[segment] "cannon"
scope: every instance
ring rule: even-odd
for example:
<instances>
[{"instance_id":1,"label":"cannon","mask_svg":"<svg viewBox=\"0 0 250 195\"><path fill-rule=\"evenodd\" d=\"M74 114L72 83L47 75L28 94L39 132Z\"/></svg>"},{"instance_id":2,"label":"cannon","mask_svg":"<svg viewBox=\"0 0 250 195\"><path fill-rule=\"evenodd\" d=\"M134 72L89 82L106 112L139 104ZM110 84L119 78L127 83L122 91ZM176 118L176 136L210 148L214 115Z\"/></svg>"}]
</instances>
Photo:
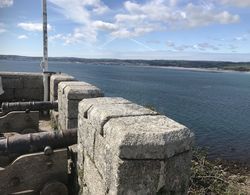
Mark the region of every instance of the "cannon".
<instances>
[{"instance_id":1,"label":"cannon","mask_svg":"<svg viewBox=\"0 0 250 195\"><path fill-rule=\"evenodd\" d=\"M4 155L17 154L21 155L23 154L32 153L36 152L43 151L46 146L49 146L54 149L62 148L66 148L66 147L77 143L77 129L70 129L71 130L45 132L35 133L11 136L3 139L0 139L0 155Z\"/></svg>"},{"instance_id":2,"label":"cannon","mask_svg":"<svg viewBox=\"0 0 250 195\"><path fill-rule=\"evenodd\" d=\"M28 111L26 110L33 111L44 111L53 109L57 110L58 108L58 103L57 101L53 102L47 101L32 101L30 102L3 102L1 108L1 112L5 113L13 111Z\"/></svg>"},{"instance_id":3,"label":"cannon","mask_svg":"<svg viewBox=\"0 0 250 195\"><path fill-rule=\"evenodd\" d=\"M77 142L77 129L71 129L69 130L49 132L44 132L21 135L17 135L2 139L0 139L0 163L1 161L1 157L8 157L12 158L12 155L16 155L14 159L8 165L3 168L0 167L0 194L42 194L40 195L54 194L67 195L71 189L71 184L68 183L71 172L69 168L73 165L70 164L71 160L70 146Z\"/></svg>"}]
</instances>

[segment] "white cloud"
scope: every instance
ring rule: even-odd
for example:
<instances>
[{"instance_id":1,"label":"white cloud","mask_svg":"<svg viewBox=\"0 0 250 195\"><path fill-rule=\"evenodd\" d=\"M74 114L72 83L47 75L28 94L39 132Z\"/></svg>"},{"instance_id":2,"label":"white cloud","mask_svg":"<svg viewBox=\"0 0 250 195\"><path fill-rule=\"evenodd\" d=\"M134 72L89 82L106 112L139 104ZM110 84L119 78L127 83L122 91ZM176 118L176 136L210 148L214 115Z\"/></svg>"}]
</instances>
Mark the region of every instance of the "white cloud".
<instances>
[{"instance_id":1,"label":"white cloud","mask_svg":"<svg viewBox=\"0 0 250 195\"><path fill-rule=\"evenodd\" d=\"M123 10L114 10L107 15L108 21L103 20L104 17L100 18L97 14L106 14L110 9L100 0L74 0L70 1L66 0L48 0L58 8L59 12L79 26L71 33L62 35L54 39L59 39L64 40L66 44L87 41L93 42L97 40L98 30L107 31L113 38L128 38L137 37L155 31L167 31L175 29L192 28L210 25L213 24L226 24L238 22L240 18L237 14L232 14L227 11L217 7L218 2L212 0L208 2L201 0L194 3L189 3L177 0L148 0L143 3L140 1L125 1L123 5ZM189 48L186 44L183 46L176 46L176 49L181 50ZM221 0L225 2L230 0ZM113 14L113 18L109 17Z\"/></svg>"},{"instance_id":2,"label":"white cloud","mask_svg":"<svg viewBox=\"0 0 250 195\"><path fill-rule=\"evenodd\" d=\"M97 30L108 30L108 31L116 29L116 27L114 24L98 20L96 21L91 18L92 15L100 15L106 13L109 9L102 1L98 0L70 0L72 1L64 0L49 0L52 4L56 5L59 9L59 12L65 16L68 19L74 22L75 23L80 25L80 27L79 28L75 28L73 32L71 33L54 38L55 39L59 39L63 40L66 44L78 43L84 41L91 42L95 42L97 39Z\"/></svg>"},{"instance_id":3,"label":"white cloud","mask_svg":"<svg viewBox=\"0 0 250 195\"><path fill-rule=\"evenodd\" d=\"M147 18L147 16L143 14L137 15L132 15L122 14L118 14L115 16L116 22L120 23L123 22L138 22L142 21Z\"/></svg>"},{"instance_id":4,"label":"white cloud","mask_svg":"<svg viewBox=\"0 0 250 195\"><path fill-rule=\"evenodd\" d=\"M60 12L67 18L75 22L75 23L84 24L90 24L91 20L91 14L102 14L108 11L109 9L106 5L99 0L70 0L72 1L66 0L48 0L55 5L60 8Z\"/></svg>"},{"instance_id":5,"label":"white cloud","mask_svg":"<svg viewBox=\"0 0 250 195\"><path fill-rule=\"evenodd\" d=\"M219 1L223 4L226 4L234 6L243 7L250 7L250 0L221 0Z\"/></svg>"},{"instance_id":6,"label":"white cloud","mask_svg":"<svg viewBox=\"0 0 250 195\"><path fill-rule=\"evenodd\" d=\"M27 31L42 31L43 29L42 23L35 23L29 22L27 23L18 23L18 24L17 26ZM52 29L51 25L49 24L48 23L47 27L49 31Z\"/></svg>"},{"instance_id":7,"label":"white cloud","mask_svg":"<svg viewBox=\"0 0 250 195\"><path fill-rule=\"evenodd\" d=\"M210 43L205 42L199 43L193 45L189 44L184 44L178 45L172 41L167 41L166 44L167 47L175 51L180 51L193 50L197 50L197 49L202 51L211 50L216 51L214 50L219 50L220 48Z\"/></svg>"},{"instance_id":8,"label":"white cloud","mask_svg":"<svg viewBox=\"0 0 250 195\"><path fill-rule=\"evenodd\" d=\"M205 50L203 51L208 50L218 50L220 49L216 46L206 42L202 42L204 43L199 43L196 45L194 45L194 48L196 48L200 50Z\"/></svg>"},{"instance_id":9,"label":"white cloud","mask_svg":"<svg viewBox=\"0 0 250 195\"><path fill-rule=\"evenodd\" d=\"M229 12L225 11L220 12L216 12L212 10L200 7L189 3L185 9L186 17L182 22L185 26L190 27L206 26L213 23L226 24L238 22L240 18L239 17L238 15L231 15Z\"/></svg>"},{"instance_id":10,"label":"white cloud","mask_svg":"<svg viewBox=\"0 0 250 195\"><path fill-rule=\"evenodd\" d=\"M13 0L0 0L0 8L9 7L13 5Z\"/></svg>"},{"instance_id":11,"label":"white cloud","mask_svg":"<svg viewBox=\"0 0 250 195\"><path fill-rule=\"evenodd\" d=\"M186 4L182 4L182 6L177 6L179 1L175 0L170 1L156 0L151 0L144 3L138 3L134 1L125 1L124 6L125 12L121 14L116 14L114 23L120 28L110 34L119 37L133 37L137 36L154 31L165 30L177 29L184 28L193 28L202 26L206 26L212 24L225 24L234 23L239 21L239 16L231 14L227 11L218 10L211 4L207 4L202 3L198 4L194 4L190 3Z\"/></svg>"},{"instance_id":12,"label":"white cloud","mask_svg":"<svg viewBox=\"0 0 250 195\"><path fill-rule=\"evenodd\" d=\"M114 24L106 22L100 21L94 21L92 24L93 27L97 29L104 30L112 31L117 29L117 26Z\"/></svg>"},{"instance_id":13,"label":"white cloud","mask_svg":"<svg viewBox=\"0 0 250 195\"><path fill-rule=\"evenodd\" d=\"M18 39L28 39L28 36L26 35L20 35L19 34Z\"/></svg>"},{"instance_id":14,"label":"white cloud","mask_svg":"<svg viewBox=\"0 0 250 195\"><path fill-rule=\"evenodd\" d=\"M53 41L56 40L63 40L65 45L78 43L87 42L96 42L97 33L96 32L92 27L92 29L88 29L83 27L84 28L76 28L73 33L69 33L65 35L63 34L57 34L49 37L49 40Z\"/></svg>"},{"instance_id":15,"label":"white cloud","mask_svg":"<svg viewBox=\"0 0 250 195\"><path fill-rule=\"evenodd\" d=\"M5 27L5 24L4 23L0 23L0 34L6 32L7 31Z\"/></svg>"}]
</instances>

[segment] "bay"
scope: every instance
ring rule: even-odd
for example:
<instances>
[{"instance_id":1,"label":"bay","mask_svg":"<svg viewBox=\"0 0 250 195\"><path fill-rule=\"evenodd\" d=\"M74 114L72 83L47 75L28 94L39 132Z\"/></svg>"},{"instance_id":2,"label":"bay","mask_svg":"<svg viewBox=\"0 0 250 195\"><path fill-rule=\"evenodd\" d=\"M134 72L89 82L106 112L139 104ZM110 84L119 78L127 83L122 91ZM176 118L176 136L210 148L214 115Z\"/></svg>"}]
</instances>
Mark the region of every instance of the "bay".
<instances>
[{"instance_id":1,"label":"bay","mask_svg":"<svg viewBox=\"0 0 250 195\"><path fill-rule=\"evenodd\" d=\"M182 70L154 67L109 65L97 64L88 64L64 62L50 62L50 71L63 72L74 76L79 80L85 81L94 84L103 90L106 96L117 96L126 98L141 105L149 105L155 108L159 112L185 125L194 131L196 136L196 145L208 148L210 158L219 158L231 160L238 160L246 162L250 162L250 74L237 72L210 72L187 70ZM0 71L11 71L40 72L40 62L35 60L30 61L0 60Z\"/></svg>"}]
</instances>

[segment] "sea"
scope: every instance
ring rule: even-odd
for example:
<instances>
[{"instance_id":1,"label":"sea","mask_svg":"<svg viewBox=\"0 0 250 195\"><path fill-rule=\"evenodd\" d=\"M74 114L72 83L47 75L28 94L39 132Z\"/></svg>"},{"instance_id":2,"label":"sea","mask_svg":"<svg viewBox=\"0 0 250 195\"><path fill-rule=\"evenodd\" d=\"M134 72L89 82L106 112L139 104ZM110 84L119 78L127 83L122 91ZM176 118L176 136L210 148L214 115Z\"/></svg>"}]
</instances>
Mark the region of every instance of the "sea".
<instances>
[{"instance_id":1,"label":"sea","mask_svg":"<svg viewBox=\"0 0 250 195\"><path fill-rule=\"evenodd\" d=\"M97 86L103 90L106 96L122 97L144 106L153 107L159 112L175 120L191 129L195 134L195 146L207 149L210 158L217 159L232 160L250 163L250 74L242 72L204 71L184 69L176 69L172 68L124 65L116 65L92 63L82 63L53 61L49 63L49 71L62 72L72 75L79 80L88 82ZM31 60L27 61L17 60L0 60L0 71L35 72L41 72L40 63L38 60Z\"/></svg>"}]
</instances>

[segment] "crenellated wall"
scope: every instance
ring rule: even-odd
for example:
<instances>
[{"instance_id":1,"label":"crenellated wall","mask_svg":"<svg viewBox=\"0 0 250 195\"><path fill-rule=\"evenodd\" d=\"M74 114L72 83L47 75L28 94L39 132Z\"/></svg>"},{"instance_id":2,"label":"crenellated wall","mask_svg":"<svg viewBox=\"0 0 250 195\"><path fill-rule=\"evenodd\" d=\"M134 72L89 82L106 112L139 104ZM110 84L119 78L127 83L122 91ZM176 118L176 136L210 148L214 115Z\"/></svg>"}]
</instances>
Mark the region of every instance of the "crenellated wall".
<instances>
[{"instance_id":1,"label":"crenellated wall","mask_svg":"<svg viewBox=\"0 0 250 195\"><path fill-rule=\"evenodd\" d=\"M79 190L79 194L89 195L122 194L140 195L151 194L187 194L191 162L191 149L194 139L194 134L186 127L156 112L133 103L125 99L117 97L103 97L101 90L90 84L78 81L61 81L58 86L59 120L58 118L59 129L64 129L78 127L78 142L76 151L77 157L74 163L78 165L74 176L78 178Z\"/></svg>"},{"instance_id":2,"label":"crenellated wall","mask_svg":"<svg viewBox=\"0 0 250 195\"><path fill-rule=\"evenodd\" d=\"M187 194L191 159L191 148L194 134L186 127L170 119L151 110L138 105L121 98L104 98L83 99L79 104L78 129L78 155L77 164L79 177L78 178L80 186L80 194L142 194Z\"/></svg>"},{"instance_id":3,"label":"crenellated wall","mask_svg":"<svg viewBox=\"0 0 250 195\"><path fill-rule=\"evenodd\" d=\"M100 89L86 82L77 81L74 77L64 74L55 74L50 77L50 101L58 101L58 111L51 111L51 117L58 125L59 129L78 128L78 141L76 147L71 147L71 150L77 153L77 158L72 158L74 164L76 168L72 178L77 178L72 186L76 187L75 183L78 183L78 194L85 195L141 195L166 194L183 195L187 194L191 162L191 149L194 139L194 134L186 127L176 122L165 116L123 98L117 97L103 97L104 95ZM0 97L0 101L27 100L43 100L43 91L42 74L30 73L6 73L0 72L3 81L4 95Z\"/></svg>"}]
</instances>

